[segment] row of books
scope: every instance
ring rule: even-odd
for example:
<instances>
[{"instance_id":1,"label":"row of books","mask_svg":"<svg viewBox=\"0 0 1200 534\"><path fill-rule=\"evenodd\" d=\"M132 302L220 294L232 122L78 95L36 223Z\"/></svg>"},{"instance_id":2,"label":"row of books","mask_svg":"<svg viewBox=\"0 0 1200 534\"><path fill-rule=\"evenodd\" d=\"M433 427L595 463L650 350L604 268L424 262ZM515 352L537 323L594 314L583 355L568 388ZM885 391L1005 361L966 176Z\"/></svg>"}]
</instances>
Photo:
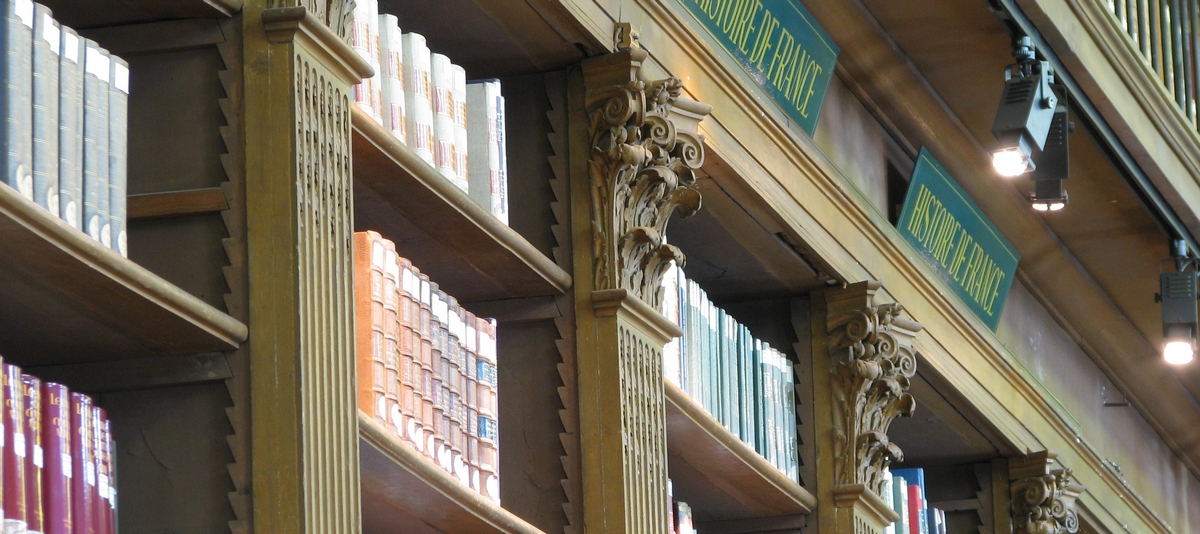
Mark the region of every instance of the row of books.
<instances>
[{"instance_id":1,"label":"row of books","mask_svg":"<svg viewBox=\"0 0 1200 534\"><path fill-rule=\"evenodd\" d=\"M747 328L710 301L705 291L693 281L687 279L681 269L673 266L664 277L664 314L684 331L682 338L670 342L664 349L664 370L666 377L694 399L727 428L792 479L799 481L798 451L796 437L795 384L792 367L785 354L753 336Z\"/></svg>"},{"instance_id":2,"label":"row of books","mask_svg":"<svg viewBox=\"0 0 1200 534\"><path fill-rule=\"evenodd\" d=\"M11 364L2 364L3 427L0 431L3 518L5 533L86 534L115 534L116 500L115 477L115 447L107 414L86 395L72 392L64 385L42 381Z\"/></svg>"},{"instance_id":3,"label":"row of books","mask_svg":"<svg viewBox=\"0 0 1200 534\"><path fill-rule=\"evenodd\" d=\"M2 136L5 153L0 171L0 180L74 227L127 257L126 219L128 98L130 89L128 63L54 20L50 9L26 0L1 0L4 11L4 53L0 55L5 86L0 108L6 122Z\"/></svg>"},{"instance_id":4,"label":"row of books","mask_svg":"<svg viewBox=\"0 0 1200 534\"><path fill-rule=\"evenodd\" d=\"M358 0L353 13L351 45L375 70L375 75L354 86L353 101L414 152L504 223L508 224L507 172L504 99L498 79L468 82L465 70L445 55L431 52L423 36L416 33L401 33L398 18L390 14L379 15L379 0Z\"/></svg>"},{"instance_id":5,"label":"row of books","mask_svg":"<svg viewBox=\"0 0 1200 534\"><path fill-rule=\"evenodd\" d=\"M673 493L673 483L668 479L668 505L669 509L668 524L668 534L696 534L691 508L686 502L675 500Z\"/></svg>"},{"instance_id":6,"label":"row of books","mask_svg":"<svg viewBox=\"0 0 1200 534\"><path fill-rule=\"evenodd\" d=\"M406 259L398 255L394 243L373 232L355 232L356 353L358 373L358 407L388 429L399 440L410 445L472 489L499 503L496 342L496 322L469 313Z\"/></svg>"},{"instance_id":7,"label":"row of books","mask_svg":"<svg viewBox=\"0 0 1200 534\"><path fill-rule=\"evenodd\" d=\"M894 511L900 516L900 520L884 528L884 534L946 534L947 530L945 511L935 508L929 507L926 498L926 488L923 469L919 468L884 470L884 494L881 496L885 503L891 504Z\"/></svg>"}]
</instances>

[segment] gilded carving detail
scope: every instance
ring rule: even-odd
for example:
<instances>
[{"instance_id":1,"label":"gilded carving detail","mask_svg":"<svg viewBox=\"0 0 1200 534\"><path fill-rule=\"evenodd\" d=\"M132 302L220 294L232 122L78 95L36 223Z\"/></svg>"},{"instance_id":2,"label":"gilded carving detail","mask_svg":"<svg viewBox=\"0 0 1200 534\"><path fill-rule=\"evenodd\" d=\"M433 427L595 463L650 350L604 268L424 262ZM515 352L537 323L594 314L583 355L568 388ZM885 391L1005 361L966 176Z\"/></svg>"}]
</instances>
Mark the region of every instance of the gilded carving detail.
<instances>
[{"instance_id":1,"label":"gilded carving detail","mask_svg":"<svg viewBox=\"0 0 1200 534\"><path fill-rule=\"evenodd\" d=\"M647 82L640 79L640 66L647 53L638 49L628 49L598 61L588 68L606 71L594 77L615 83L588 87L586 103L592 151L589 161L595 289L627 289L656 309L661 308L661 279L672 259L682 265L685 256L678 248L666 242L666 227L673 211L684 217L694 214L701 206L701 196L695 187L696 171L703 163L702 137L695 132L695 126L712 108L682 97L682 83L677 77Z\"/></svg>"},{"instance_id":2,"label":"gilded carving detail","mask_svg":"<svg viewBox=\"0 0 1200 534\"><path fill-rule=\"evenodd\" d=\"M872 282L866 284L865 299L859 299L865 305L859 309L837 310L831 309L828 324L830 354L834 360L832 368L835 449L834 453L835 483L839 485L861 484L882 496L882 472L891 462L904 460L902 450L888 439L887 432L892 421L898 416L910 417L915 412L915 399L907 392L916 370L916 354L910 342L923 326L900 315L904 307L897 303L875 305L872 297L879 284Z\"/></svg>"},{"instance_id":3,"label":"gilded carving detail","mask_svg":"<svg viewBox=\"0 0 1200 534\"><path fill-rule=\"evenodd\" d=\"M1014 534L1075 534L1079 528L1079 520L1075 508L1077 497L1085 490L1083 486L1074 481L1071 469L1049 471L1047 472L1014 480L1010 484L1011 506ZM1048 465L1045 461L1040 464Z\"/></svg>"}]
</instances>

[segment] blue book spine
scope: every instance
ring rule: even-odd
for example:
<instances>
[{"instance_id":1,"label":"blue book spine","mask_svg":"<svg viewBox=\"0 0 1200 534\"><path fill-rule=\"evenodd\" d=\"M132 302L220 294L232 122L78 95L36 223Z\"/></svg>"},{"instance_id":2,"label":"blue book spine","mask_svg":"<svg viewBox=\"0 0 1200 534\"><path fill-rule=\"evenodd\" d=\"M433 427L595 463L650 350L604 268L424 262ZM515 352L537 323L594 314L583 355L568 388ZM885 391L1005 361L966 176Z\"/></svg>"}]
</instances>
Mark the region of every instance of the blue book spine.
<instances>
[{"instance_id":1,"label":"blue book spine","mask_svg":"<svg viewBox=\"0 0 1200 534\"><path fill-rule=\"evenodd\" d=\"M82 231L82 148L83 144L82 127L83 105L82 94L83 74L80 63L85 44L71 28L61 28L61 50L59 70L59 120L58 124L59 186L59 216L71 226Z\"/></svg>"},{"instance_id":2,"label":"blue book spine","mask_svg":"<svg viewBox=\"0 0 1200 534\"><path fill-rule=\"evenodd\" d=\"M33 200L32 151L31 134L32 110L31 100L32 70L31 60L32 42L32 29L34 21L34 6L30 0L9 0L2 3L5 17L3 41L5 45L4 63L5 91L3 108L6 128L3 140L5 147L4 169L0 180L28 199Z\"/></svg>"},{"instance_id":3,"label":"blue book spine","mask_svg":"<svg viewBox=\"0 0 1200 534\"><path fill-rule=\"evenodd\" d=\"M83 117L83 221L85 232L94 239L108 246L109 242L102 234L108 227L108 140L108 90L109 64L108 55L94 41L86 40L86 51L83 61L85 74L83 88L84 112Z\"/></svg>"},{"instance_id":4,"label":"blue book spine","mask_svg":"<svg viewBox=\"0 0 1200 534\"><path fill-rule=\"evenodd\" d=\"M111 248L124 257L128 257L126 224L127 166L127 148L128 100L130 88L130 73L127 62L113 55L111 63L109 105L109 201Z\"/></svg>"},{"instance_id":5,"label":"blue book spine","mask_svg":"<svg viewBox=\"0 0 1200 534\"><path fill-rule=\"evenodd\" d=\"M38 4L35 9L32 56L32 161L34 201L55 215L59 215L58 128L59 80L61 36L59 24L55 21L49 8Z\"/></svg>"}]
</instances>

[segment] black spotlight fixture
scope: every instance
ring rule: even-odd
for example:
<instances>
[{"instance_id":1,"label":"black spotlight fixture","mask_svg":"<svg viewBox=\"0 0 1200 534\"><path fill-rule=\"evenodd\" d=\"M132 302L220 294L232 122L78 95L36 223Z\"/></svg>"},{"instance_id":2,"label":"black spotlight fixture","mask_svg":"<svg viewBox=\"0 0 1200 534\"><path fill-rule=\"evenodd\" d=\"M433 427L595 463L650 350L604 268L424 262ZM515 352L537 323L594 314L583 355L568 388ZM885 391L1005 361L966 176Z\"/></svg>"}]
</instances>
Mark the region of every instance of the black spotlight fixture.
<instances>
[{"instance_id":1,"label":"black spotlight fixture","mask_svg":"<svg viewBox=\"0 0 1200 534\"><path fill-rule=\"evenodd\" d=\"M998 141L996 148L992 151L992 163L998 173L1007 177L1017 176L1034 170L1037 157L1043 149L1058 105L1058 97L1051 87L1054 81L1054 73L1048 62L1036 60L1031 38L1024 36L1016 40L1013 53L1016 62L1005 69L1005 88L992 130Z\"/></svg>"},{"instance_id":2,"label":"black spotlight fixture","mask_svg":"<svg viewBox=\"0 0 1200 534\"><path fill-rule=\"evenodd\" d=\"M1198 319L1197 302L1198 298L1197 285L1197 259L1187 257L1187 246L1183 240L1176 240L1171 243L1173 257L1163 261L1160 265L1160 293L1157 297L1162 304L1163 336L1163 358L1168 364L1180 365L1193 361L1196 345ZM1162 271L1162 266L1174 263L1175 271Z\"/></svg>"},{"instance_id":3,"label":"black spotlight fixture","mask_svg":"<svg viewBox=\"0 0 1200 534\"><path fill-rule=\"evenodd\" d=\"M1029 175L1034 184L1034 191L1028 196L1033 209L1044 212L1061 210L1068 203L1068 196L1062 185L1062 181L1069 178L1069 146L1067 137L1073 130L1073 123L1069 122L1067 100L1065 93L1058 101L1042 151L1035 157L1036 167Z\"/></svg>"}]
</instances>

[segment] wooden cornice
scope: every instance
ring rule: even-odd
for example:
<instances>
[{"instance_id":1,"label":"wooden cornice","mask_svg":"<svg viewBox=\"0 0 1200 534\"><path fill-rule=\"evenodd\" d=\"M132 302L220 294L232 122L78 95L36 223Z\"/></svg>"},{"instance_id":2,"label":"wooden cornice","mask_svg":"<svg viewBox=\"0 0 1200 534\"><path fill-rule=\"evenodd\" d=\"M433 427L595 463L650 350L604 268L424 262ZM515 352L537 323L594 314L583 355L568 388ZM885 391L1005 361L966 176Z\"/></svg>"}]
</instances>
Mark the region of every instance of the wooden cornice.
<instances>
[{"instance_id":1,"label":"wooden cornice","mask_svg":"<svg viewBox=\"0 0 1200 534\"><path fill-rule=\"evenodd\" d=\"M262 13L263 26L270 42L279 44L296 41L305 45L314 54L319 56L323 64L340 77L344 83L355 84L375 74L373 68L344 41L313 15L311 11L302 6L266 9Z\"/></svg>"}]
</instances>

